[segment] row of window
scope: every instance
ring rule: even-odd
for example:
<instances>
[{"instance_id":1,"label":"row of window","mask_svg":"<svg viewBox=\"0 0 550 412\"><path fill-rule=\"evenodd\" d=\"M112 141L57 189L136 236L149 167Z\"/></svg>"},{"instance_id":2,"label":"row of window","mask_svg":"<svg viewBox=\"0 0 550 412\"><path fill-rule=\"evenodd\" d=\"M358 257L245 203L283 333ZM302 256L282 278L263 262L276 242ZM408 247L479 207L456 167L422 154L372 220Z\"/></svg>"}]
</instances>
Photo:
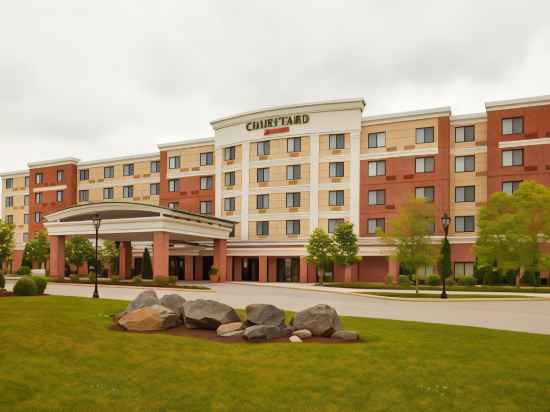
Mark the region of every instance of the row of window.
<instances>
[{"instance_id":1,"label":"row of window","mask_svg":"<svg viewBox=\"0 0 550 412\"><path fill-rule=\"evenodd\" d=\"M213 211L213 202L209 200L205 201L200 201L200 209L199 209L201 214L210 215L212 215ZM174 202L169 202L167 206L171 209L179 209L180 207L179 202L177 201L172 201Z\"/></svg>"},{"instance_id":2,"label":"row of window","mask_svg":"<svg viewBox=\"0 0 550 412\"><path fill-rule=\"evenodd\" d=\"M56 179L58 183L62 183L64 181L65 175L64 170L61 169L56 171ZM44 180L44 174L41 172L35 174L35 183L38 185L43 184ZM28 177L25 177L25 187L28 187Z\"/></svg>"},{"instance_id":3,"label":"row of window","mask_svg":"<svg viewBox=\"0 0 550 412\"><path fill-rule=\"evenodd\" d=\"M134 164L131 163L123 165L123 176L134 176ZM103 176L105 178L115 178L115 166L105 166ZM79 180L82 181L89 180L90 177L90 173L89 169L79 169ZM160 161L156 160L150 162L150 173L160 173Z\"/></svg>"},{"instance_id":4,"label":"row of window","mask_svg":"<svg viewBox=\"0 0 550 412\"><path fill-rule=\"evenodd\" d=\"M435 169L435 161L434 157L419 157L415 159L415 173L432 173ZM386 176L386 160L378 160L376 161L368 161L368 176L372 177L379 176Z\"/></svg>"},{"instance_id":5,"label":"row of window","mask_svg":"<svg viewBox=\"0 0 550 412\"><path fill-rule=\"evenodd\" d=\"M293 236L300 235L301 231L301 220L286 220L286 235ZM269 221L256 221L256 236L268 236L270 223ZM344 218L337 218L335 219L328 219L328 233L333 233L338 225L344 222Z\"/></svg>"},{"instance_id":6,"label":"row of window","mask_svg":"<svg viewBox=\"0 0 550 412\"><path fill-rule=\"evenodd\" d=\"M455 216L455 233L471 232L475 232L475 216ZM385 231L385 218L368 218L367 221L367 230L368 234L372 235L376 234L378 230ZM432 227L432 233L436 232L435 231L435 222Z\"/></svg>"},{"instance_id":7,"label":"row of window","mask_svg":"<svg viewBox=\"0 0 550 412\"><path fill-rule=\"evenodd\" d=\"M329 201L328 199L329 206L344 206L344 190L329 191ZM301 205L301 192L290 192L286 194L286 208L299 208ZM256 197L256 209L269 209L269 194L258 194ZM224 211L235 211L235 197L224 198Z\"/></svg>"}]
</instances>

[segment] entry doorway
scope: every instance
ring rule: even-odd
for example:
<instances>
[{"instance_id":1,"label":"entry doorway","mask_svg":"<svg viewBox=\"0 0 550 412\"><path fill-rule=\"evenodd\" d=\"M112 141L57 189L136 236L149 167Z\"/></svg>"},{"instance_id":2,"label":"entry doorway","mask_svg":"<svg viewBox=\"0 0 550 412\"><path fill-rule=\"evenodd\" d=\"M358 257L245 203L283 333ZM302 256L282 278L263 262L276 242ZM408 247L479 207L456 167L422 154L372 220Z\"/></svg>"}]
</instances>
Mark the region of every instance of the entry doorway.
<instances>
[{"instance_id":1,"label":"entry doorway","mask_svg":"<svg viewBox=\"0 0 550 412\"><path fill-rule=\"evenodd\" d=\"M241 279L244 281L259 281L259 258L242 258L242 266Z\"/></svg>"},{"instance_id":2,"label":"entry doorway","mask_svg":"<svg viewBox=\"0 0 550 412\"><path fill-rule=\"evenodd\" d=\"M299 275L300 265L299 258L293 258L277 258L277 282L299 282Z\"/></svg>"},{"instance_id":3,"label":"entry doorway","mask_svg":"<svg viewBox=\"0 0 550 412\"><path fill-rule=\"evenodd\" d=\"M169 276L176 276L178 280L185 280L185 258L182 256L170 256L169 259Z\"/></svg>"},{"instance_id":4,"label":"entry doorway","mask_svg":"<svg viewBox=\"0 0 550 412\"><path fill-rule=\"evenodd\" d=\"M213 256L203 256L202 259L203 259L202 272L202 279L205 280L209 280L209 272L211 268L213 265Z\"/></svg>"}]
</instances>

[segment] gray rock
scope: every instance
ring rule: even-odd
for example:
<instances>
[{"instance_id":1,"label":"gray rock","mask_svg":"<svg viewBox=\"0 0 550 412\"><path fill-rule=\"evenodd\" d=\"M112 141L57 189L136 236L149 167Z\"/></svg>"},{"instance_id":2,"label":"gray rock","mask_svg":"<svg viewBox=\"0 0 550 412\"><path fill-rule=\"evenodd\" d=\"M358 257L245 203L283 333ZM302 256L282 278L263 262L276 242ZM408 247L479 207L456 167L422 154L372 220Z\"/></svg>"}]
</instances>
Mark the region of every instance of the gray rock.
<instances>
[{"instance_id":1,"label":"gray rock","mask_svg":"<svg viewBox=\"0 0 550 412\"><path fill-rule=\"evenodd\" d=\"M235 331L225 333L221 335L218 336L225 337L233 337L238 336L236 337L243 336L245 331L243 329Z\"/></svg>"},{"instance_id":2,"label":"gray rock","mask_svg":"<svg viewBox=\"0 0 550 412\"><path fill-rule=\"evenodd\" d=\"M251 304L246 307L246 317L247 325L251 326L256 325L263 325L280 326L284 325L285 316L284 311L280 309L273 305L267 304Z\"/></svg>"},{"instance_id":3,"label":"gray rock","mask_svg":"<svg viewBox=\"0 0 550 412\"><path fill-rule=\"evenodd\" d=\"M312 334L309 330L305 329L298 329L300 330L296 330L291 334L302 339L312 338Z\"/></svg>"},{"instance_id":4,"label":"gray rock","mask_svg":"<svg viewBox=\"0 0 550 412\"><path fill-rule=\"evenodd\" d=\"M216 330L220 325L233 322L240 322L240 318L233 308L225 304L210 300L199 299L197 300L184 302L184 319L185 325L189 328L209 329Z\"/></svg>"},{"instance_id":5,"label":"gray rock","mask_svg":"<svg viewBox=\"0 0 550 412\"><path fill-rule=\"evenodd\" d=\"M177 294L169 294L163 296L160 300L160 304L168 308L183 318L184 308L184 303L187 301L183 297Z\"/></svg>"},{"instance_id":6,"label":"gray rock","mask_svg":"<svg viewBox=\"0 0 550 412\"><path fill-rule=\"evenodd\" d=\"M264 340L268 340L282 336L281 335L281 328L277 326L269 325L255 325L246 328L244 332L244 338L251 341Z\"/></svg>"},{"instance_id":7,"label":"gray rock","mask_svg":"<svg viewBox=\"0 0 550 412\"><path fill-rule=\"evenodd\" d=\"M155 331L167 329L174 327L181 323L181 319L176 313L165 307L160 305L153 305L137 309L127 313L118 320L118 324L125 329L131 331Z\"/></svg>"},{"instance_id":8,"label":"gray rock","mask_svg":"<svg viewBox=\"0 0 550 412\"><path fill-rule=\"evenodd\" d=\"M301 338L295 335L289 337L289 341L292 343L301 343L303 342Z\"/></svg>"},{"instance_id":9,"label":"gray rock","mask_svg":"<svg viewBox=\"0 0 550 412\"><path fill-rule=\"evenodd\" d=\"M222 324L217 328L216 332L218 336L224 336L228 333L233 333L231 332L239 331L243 329L243 325L242 322L232 322L230 323Z\"/></svg>"},{"instance_id":10,"label":"gray rock","mask_svg":"<svg viewBox=\"0 0 550 412\"><path fill-rule=\"evenodd\" d=\"M335 332L341 329L341 325L339 317L335 309L328 305L324 304L320 304L295 313L291 321L291 324L295 330L306 329L310 331L315 336L330 336Z\"/></svg>"},{"instance_id":11,"label":"gray rock","mask_svg":"<svg viewBox=\"0 0 550 412\"><path fill-rule=\"evenodd\" d=\"M139 294L134 300L130 302L125 312L128 313L138 309L154 305L160 305L160 302L156 293L154 290L146 290Z\"/></svg>"},{"instance_id":12,"label":"gray rock","mask_svg":"<svg viewBox=\"0 0 550 412\"><path fill-rule=\"evenodd\" d=\"M334 333L331 337L334 339L340 339L346 341L356 341L360 338L358 333L354 331L343 330L339 330Z\"/></svg>"}]
</instances>

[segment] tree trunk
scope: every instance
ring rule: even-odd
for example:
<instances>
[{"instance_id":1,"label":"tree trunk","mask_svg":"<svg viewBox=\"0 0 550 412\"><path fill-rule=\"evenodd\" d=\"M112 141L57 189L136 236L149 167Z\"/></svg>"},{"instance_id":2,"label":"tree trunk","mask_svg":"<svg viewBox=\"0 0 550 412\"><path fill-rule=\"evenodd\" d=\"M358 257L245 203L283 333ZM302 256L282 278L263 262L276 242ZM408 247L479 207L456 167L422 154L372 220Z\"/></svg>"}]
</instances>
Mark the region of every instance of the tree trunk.
<instances>
[{"instance_id":1,"label":"tree trunk","mask_svg":"<svg viewBox=\"0 0 550 412\"><path fill-rule=\"evenodd\" d=\"M323 285L324 279L325 270L321 268L319 268L319 284L322 285Z\"/></svg>"},{"instance_id":2,"label":"tree trunk","mask_svg":"<svg viewBox=\"0 0 550 412\"><path fill-rule=\"evenodd\" d=\"M415 270L415 284L416 294L420 293L419 292L419 278Z\"/></svg>"},{"instance_id":3,"label":"tree trunk","mask_svg":"<svg viewBox=\"0 0 550 412\"><path fill-rule=\"evenodd\" d=\"M519 270L519 272L517 276L516 277L516 287L520 288L520 282L523 277L525 273L525 269L524 266L521 266Z\"/></svg>"}]
</instances>

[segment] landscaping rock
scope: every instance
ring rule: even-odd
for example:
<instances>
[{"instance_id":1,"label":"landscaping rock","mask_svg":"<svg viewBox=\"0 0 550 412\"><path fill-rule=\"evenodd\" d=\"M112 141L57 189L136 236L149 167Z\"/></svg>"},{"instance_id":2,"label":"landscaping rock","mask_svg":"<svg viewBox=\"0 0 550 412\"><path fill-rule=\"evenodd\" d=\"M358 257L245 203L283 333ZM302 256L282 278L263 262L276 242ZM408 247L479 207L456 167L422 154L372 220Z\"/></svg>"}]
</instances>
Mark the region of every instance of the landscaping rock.
<instances>
[{"instance_id":1,"label":"landscaping rock","mask_svg":"<svg viewBox=\"0 0 550 412\"><path fill-rule=\"evenodd\" d=\"M177 314L183 319L184 309L184 303L187 301L183 297L177 294L169 294L163 296L160 301L160 304L168 308Z\"/></svg>"},{"instance_id":2,"label":"landscaping rock","mask_svg":"<svg viewBox=\"0 0 550 412\"><path fill-rule=\"evenodd\" d=\"M207 329L216 330L220 325L235 322L240 322L240 318L233 308L225 304L210 300L199 299L197 300L184 302L184 317L185 325L189 328Z\"/></svg>"},{"instance_id":3,"label":"landscaping rock","mask_svg":"<svg viewBox=\"0 0 550 412\"><path fill-rule=\"evenodd\" d=\"M303 342L301 338L295 335L291 336L290 335L289 341L292 343L301 343Z\"/></svg>"},{"instance_id":4,"label":"landscaping rock","mask_svg":"<svg viewBox=\"0 0 550 412\"><path fill-rule=\"evenodd\" d=\"M334 339L340 339L346 341L355 341L359 340L359 335L357 332L353 331L343 330L339 330L334 333L331 337Z\"/></svg>"},{"instance_id":5,"label":"landscaping rock","mask_svg":"<svg viewBox=\"0 0 550 412\"><path fill-rule=\"evenodd\" d=\"M335 309L328 305L324 304L320 304L301 311L296 312L291 321L291 324L295 330L306 329L310 331L315 336L330 336L335 332L341 329L340 319Z\"/></svg>"},{"instance_id":6,"label":"landscaping rock","mask_svg":"<svg viewBox=\"0 0 550 412\"><path fill-rule=\"evenodd\" d=\"M309 330L305 329L298 329L300 330L296 330L291 334L294 336L296 336L302 339L312 338L312 334Z\"/></svg>"},{"instance_id":7,"label":"landscaping rock","mask_svg":"<svg viewBox=\"0 0 550 412\"><path fill-rule=\"evenodd\" d=\"M243 326L242 322L230 322L232 323L223 324L218 327L216 331L217 335L220 336L226 336L226 334L242 330Z\"/></svg>"},{"instance_id":8,"label":"landscaping rock","mask_svg":"<svg viewBox=\"0 0 550 412\"><path fill-rule=\"evenodd\" d=\"M179 317L176 313L165 307L160 305L153 305L134 310L124 315L118 320L118 324L125 329L131 331L155 331L167 329L177 326L181 322Z\"/></svg>"},{"instance_id":9,"label":"landscaping rock","mask_svg":"<svg viewBox=\"0 0 550 412\"><path fill-rule=\"evenodd\" d=\"M134 300L130 302L125 312L129 313L137 309L155 305L159 305L161 304L155 291L153 290L146 290L139 294Z\"/></svg>"},{"instance_id":10,"label":"landscaping rock","mask_svg":"<svg viewBox=\"0 0 550 412\"><path fill-rule=\"evenodd\" d=\"M277 326L269 325L255 325L246 328L244 332L244 338L251 341L264 340L271 340L269 339L277 338L281 336L281 328Z\"/></svg>"},{"instance_id":11,"label":"landscaping rock","mask_svg":"<svg viewBox=\"0 0 550 412\"><path fill-rule=\"evenodd\" d=\"M243 336L245 331L243 329L235 331L231 332L230 332L220 335L220 337L228 337Z\"/></svg>"},{"instance_id":12,"label":"landscaping rock","mask_svg":"<svg viewBox=\"0 0 550 412\"><path fill-rule=\"evenodd\" d=\"M285 318L284 311L280 309L273 305L267 304L251 304L246 307L246 321L248 326L259 325L265 325L280 326L284 325Z\"/></svg>"}]
</instances>

